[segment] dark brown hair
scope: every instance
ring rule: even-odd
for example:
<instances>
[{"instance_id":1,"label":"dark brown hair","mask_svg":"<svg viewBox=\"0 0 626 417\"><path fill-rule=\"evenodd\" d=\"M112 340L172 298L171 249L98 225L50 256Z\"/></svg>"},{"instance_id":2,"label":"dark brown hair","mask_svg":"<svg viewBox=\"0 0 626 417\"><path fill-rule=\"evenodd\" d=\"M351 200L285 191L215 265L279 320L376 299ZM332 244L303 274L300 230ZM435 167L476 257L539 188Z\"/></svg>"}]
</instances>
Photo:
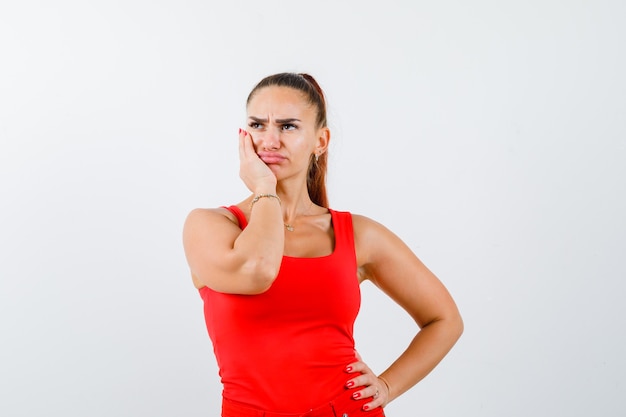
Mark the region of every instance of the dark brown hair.
<instances>
[{"instance_id":1,"label":"dark brown hair","mask_svg":"<svg viewBox=\"0 0 626 417\"><path fill-rule=\"evenodd\" d=\"M262 88L273 86L282 87L288 87L302 92L306 97L309 103L316 107L317 113L316 123L318 128L327 127L327 122L326 103L323 91L317 82L311 75L304 73L280 73L265 77L254 87L247 98L246 105L249 104L254 95ZM324 152L317 160L313 154L309 163L307 179L307 187L310 198L316 204L328 208L328 199L326 189L327 156L328 152Z\"/></svg>"}]
</instances>

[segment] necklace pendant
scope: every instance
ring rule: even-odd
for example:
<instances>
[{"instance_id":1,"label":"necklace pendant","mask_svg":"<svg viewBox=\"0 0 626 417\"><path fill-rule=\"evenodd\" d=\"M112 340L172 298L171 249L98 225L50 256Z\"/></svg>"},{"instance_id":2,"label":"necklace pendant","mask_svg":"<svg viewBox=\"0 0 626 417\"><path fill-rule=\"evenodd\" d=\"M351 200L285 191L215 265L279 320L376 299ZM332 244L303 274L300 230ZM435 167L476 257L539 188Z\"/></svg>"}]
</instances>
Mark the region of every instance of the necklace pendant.
<instances>
[{"instance_id":1,"label":"necklace pendant","mask_svg":"<svg viewBox=\"0 0 626 417\"><path fill-rule=\"evenodd\" d=\"M286 229L288 230L286 231L292 232L294 231L294 227L292 225L288 224L284 223L286 224L284 224Z\"/></svg>"}]
</instances>

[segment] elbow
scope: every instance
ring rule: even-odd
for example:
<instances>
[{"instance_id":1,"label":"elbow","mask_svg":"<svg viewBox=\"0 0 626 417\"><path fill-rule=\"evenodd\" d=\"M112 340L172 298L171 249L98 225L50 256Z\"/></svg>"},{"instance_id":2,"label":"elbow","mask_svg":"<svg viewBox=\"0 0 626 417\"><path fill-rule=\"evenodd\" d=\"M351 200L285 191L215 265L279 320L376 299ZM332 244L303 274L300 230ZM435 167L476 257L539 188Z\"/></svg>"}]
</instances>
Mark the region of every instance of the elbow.
<instances>
[{"instance_id":1,"label":"elbow","mask_svg":"<svg viewBox=\"0 0 626 417\"><path fill-rule=\"evenodd\" d=\"M245 292L251 295L260 294L266 292L271 287L278 275L280 267L280 263L274 262L262 258L247 263L243 268L243 274L246 278L248 290Z\"/></svg>"},{"instance_id":2,"label":"elbow","mask_svg":"<svg viewBox=\"0 0 626 417\"><path fill-rule=\"evenodd\" d=\"M431 326L438 328L442 338L447 342L444 343L452 347L459 340L464 331L464 322L457 310L454 314L450 314L436 318L421 326L420 326L422 330Z\"/></svg>"},{"instance_id":3,"label":"elbow","mask_svg":"<svg viewBox=\"0 0 626 417\"><path fill-rule=\"evenodd\" d=\"M460 338L464 331L464 322L462 318L459 313L455 321L456 327L457 340L459 338Z\"/></svg>"},{"instance_id":4,"label":"elbow","mask_svg":"<svg viewBox=\"0 0 626 417\"><path fill-rule=\"evenodd\" d=\"M254 295L261 294L269 290L277 276L277 272L276 274L266 273L255 275L252 279L249 288L248 295Z\"/></svg>"},{"instance_id":5,"label":"elbow","mask_svg":"<svg viewBox=\"0 0 626 417\"><path fill-rule=\"evenodd\" d=\"M280 267L280 262L266 262L261 258L256 259L250 259L235 266L233 265L229 268L198 268L191 271L193 280L197 288L206 286L217 292L232 294L249 295L254 295L266 292L272 285L278 275Z\"/></svg>"},{"instance_id":6,"label":"elbow","mask_svg":"<svg viewBox=\"0 0 626 417\"><path fill-rule=\"evenodd\" d=\"M457 312L454 316L450 318L448 327L450 335L454 340L454 344L461 337L464 331L464 323L461 315Z\"/></svg>"}]
</instances>

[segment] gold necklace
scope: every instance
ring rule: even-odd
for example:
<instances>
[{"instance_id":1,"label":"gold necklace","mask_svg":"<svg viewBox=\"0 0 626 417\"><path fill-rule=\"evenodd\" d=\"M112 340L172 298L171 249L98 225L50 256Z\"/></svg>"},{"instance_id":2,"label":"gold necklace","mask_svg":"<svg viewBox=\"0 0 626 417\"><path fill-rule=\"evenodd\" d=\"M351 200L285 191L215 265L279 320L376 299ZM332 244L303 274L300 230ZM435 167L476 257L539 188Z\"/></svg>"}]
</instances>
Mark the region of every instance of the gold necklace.
<instances>
[{"instance_id":1,"label":"gold necklace","mask_svg":"<svg viewBox=\"0 0 626 417\"><path fill-rule=\"evenodd\" d=\"M287 231L292 232L296 229L294 227L293 225L288 223L284 223L284 225ZM313 205L313 201L312 200L307 210L300 215L306 215L311 209Z\"/></svg>"}]
</instances>

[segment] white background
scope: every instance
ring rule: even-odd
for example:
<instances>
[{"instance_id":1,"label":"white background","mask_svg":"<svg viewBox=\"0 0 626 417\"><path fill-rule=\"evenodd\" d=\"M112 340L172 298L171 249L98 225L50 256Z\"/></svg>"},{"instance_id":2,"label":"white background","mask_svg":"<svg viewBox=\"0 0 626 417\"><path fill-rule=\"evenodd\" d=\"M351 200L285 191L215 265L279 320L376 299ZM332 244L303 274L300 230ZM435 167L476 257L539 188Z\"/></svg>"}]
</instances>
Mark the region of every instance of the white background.
<instances>
[{"instance_id":1,"label":"white background","mask_svg":"<svg viewBox=\"0 0 626 417\"><path fill-rule=\"evenodd\" d=\"M625 391L626 201L626 28L626 3L619 1L332 1L58 1L2 1L0 14L0 416L218 416L221 389L199 297L191 283L181 244L182 223L190 209L238 202L248 194L238 178L236 139L245 117L244 102L251 87L264 76L284 70L313 73L327 93L332 140L329 179L331 207L370 216L399 234L443 281L457 301L466 323L465 335L432 375L386 408L390 416L625 416ZM363 287L363 309L356 328L357 346L370 366L380 373L404 348L417 329L403 312L366 282Z\"/></svg>"}]
</instances>

